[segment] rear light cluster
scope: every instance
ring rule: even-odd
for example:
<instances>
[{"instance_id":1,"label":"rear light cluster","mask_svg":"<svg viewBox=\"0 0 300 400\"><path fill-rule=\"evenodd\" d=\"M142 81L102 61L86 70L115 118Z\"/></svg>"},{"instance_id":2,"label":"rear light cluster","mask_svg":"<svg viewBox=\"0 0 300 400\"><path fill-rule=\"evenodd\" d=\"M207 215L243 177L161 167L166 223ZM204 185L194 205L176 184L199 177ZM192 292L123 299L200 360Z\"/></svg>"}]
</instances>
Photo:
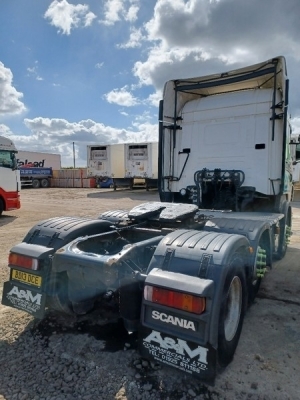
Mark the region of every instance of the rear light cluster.
<instances>
[{"instance_id":1,"label":"rear light cluster","mask_svg":"<svg viewBox=\"0 0 300 400\"><path fill-rule=\"evenodd\" d=\"M11 253L9 254L8 263L9 265L28 269L33 270L38 270L39 268L39 260L37 259L26 256L20 255L15 253Z\"/></svg>"},{"instance_id":2,"label":"rear light cluster","mask_svg":"<svg viewBox=\"0 0 300 400\"><path fill-rule=\"evenodd\" d=\"M144 296L145 300L150 301L154 303L163 305L193 313L200 314L204 312L206 304L205 298L189 294L161 288L147 285L144 288Z\"/></svg>"}]
</instances>

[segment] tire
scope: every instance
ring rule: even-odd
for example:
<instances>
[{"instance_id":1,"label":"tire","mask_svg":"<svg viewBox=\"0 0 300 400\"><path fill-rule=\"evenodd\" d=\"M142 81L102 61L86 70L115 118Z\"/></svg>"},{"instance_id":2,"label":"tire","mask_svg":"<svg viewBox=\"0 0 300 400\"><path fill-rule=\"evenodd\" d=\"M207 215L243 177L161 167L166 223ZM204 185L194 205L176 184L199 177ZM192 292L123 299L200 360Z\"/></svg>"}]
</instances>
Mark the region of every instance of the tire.
<instances>
[{"instance_id":1,"label":"tire","mask_svg":"<svg viewBox=\"0 0 300 400\"><path fill-rule=\"evenodd\" d=\"M2 199L0 197L0 216L1 216L4 210L4 204Z\"/></svg>"},{"instance_id":2,"label":"tire","mask_svg":"<svg viewBox=\"0 0 300 400\"><path fill-rule=\"evenodd\" d=\"M278 249L276 254L275 257L277 260L281 260L285 255L287 251L288 243L287 237L288 231L289 230L291 230L292 217L291 216L291 210L288 206L287 212L286 210L285 216L280 222L280 230L278 242Z\"/></svg>"},{"instance_id":3,"label":"tire","mask_svg":"<svg viewBox=\"0 0 300 400\"><path fill-rule=\"evenodd\" d=\"M260 288L261 282L265 274L267 266L271 266L272 255L270 250L271 244L269 241L269 236L267 232L264 232L260 239L259 244L257 247L256 252L254 263L254 271L251 272L248 287L248 305L250 306L254 301Z\"/></svg>"},{"instance_id":4,"label":"tire","mask_svg":"<svg viewBox=\"0 0 300 400\"><path fill-rule=\"evenodd\" d=\"M47 178L43 178L41 181L41 187L44 188L48 188L50 185L49 180Z\"/></svg>"},{"instance_id":5,"label":"tire","mask_svg":"<svg viewBox=\"0 0 300 400\"><path fill-rule=\"evenodd\" d=\"M47 305L46 305L49 309L57 311L66 314L70 315L74 315L71 303L68 296L68 281L66 273L61 273L53 275L47 283L47 290L48 294L47 299Z\"/></svg>"},{"instance_id":6,"label":"tire","mask_svg":"<svg viewBox=\"0 0 300 400\"><path fill-rule=\"evenodd\" d=\"M243 260L242 255L234 254L231 261L223 289L222 301L219 318L218 337L218 361L220 366L223 367L227 366L232 360L240 337L245 313L247 306L247 288L245 271L243 268Z\"/></svg>"},{"instance_id":7,"label":"tire","mask_svg":"<svg viewBox=\"0 0 300 400\"><path fill-rule=\"evenodd\" d=\"M32 183L32 187L35 188L39 188L40 186L40 181L37 179L33 179Z\"/></svg>"}]
</instances>

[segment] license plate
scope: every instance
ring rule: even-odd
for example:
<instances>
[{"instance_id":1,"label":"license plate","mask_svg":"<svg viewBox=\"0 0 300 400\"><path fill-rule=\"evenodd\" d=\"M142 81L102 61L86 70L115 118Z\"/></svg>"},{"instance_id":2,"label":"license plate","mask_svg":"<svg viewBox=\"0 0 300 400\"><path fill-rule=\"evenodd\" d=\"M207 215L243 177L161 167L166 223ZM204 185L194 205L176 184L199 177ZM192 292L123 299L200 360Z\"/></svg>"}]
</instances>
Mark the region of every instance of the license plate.
<instances>
[{"instance_id":1,"label":"license plate","mask_svg":"<svg viewBox=\"0 0 300 400\"><path fill-rule=\"evenodd\" d=\"M12 269L12 279L15 280L31 285L38 287L41 287L42 283L42 277L32 274L27 273L22 271Z\"/></svg>"}]
</instances>

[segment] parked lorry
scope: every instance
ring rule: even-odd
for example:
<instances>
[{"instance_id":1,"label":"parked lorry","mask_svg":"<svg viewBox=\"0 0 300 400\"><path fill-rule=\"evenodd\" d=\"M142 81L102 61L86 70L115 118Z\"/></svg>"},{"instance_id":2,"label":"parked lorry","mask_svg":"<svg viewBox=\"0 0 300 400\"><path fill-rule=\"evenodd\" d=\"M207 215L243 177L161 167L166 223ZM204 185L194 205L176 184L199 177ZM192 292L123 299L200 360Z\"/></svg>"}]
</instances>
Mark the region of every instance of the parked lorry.
<instances>
[{"instance_id":1,"label":"parked lorry","mask_svg":"<svg viewBox=\"0 0 300 400\"><path fill-rule=\"evenodd\" d=\"M13 141L6 137L0 136L0 217L4 211L9 211L21 208L20 207L20 191L21 187L20 182L20 175L17 169L17 163L16 159L17 149L14 144Z\"/></svg>"},{"instance_id":2,"label":"parked lorry","mask_svg":"<svg viewBox=\"0 0 300 400\"><path fill-rule=\"evenodd\" d=\"M41 188L46 188L50 186L51 179L53 174L52 173L52 169L51 167L45 168L47 167L33 167L30 165L23 165L25 166L19 168L20 172L21 187L27 187L38 188L43 187Z\"/></svg>"},{"instance_id":3,"label":"parked lorry","mask_svg":"<svg viewBox=\"0 0 300 400\"><path fill-rule=\"evenodd\" d=\"M124 179L124 144L108 144L102 145L97 144L93 145L87 145L87 173L88 177L96 178L97 183L100 188L101 182L105 182L110 179L120 178ZM111 185L113 188L113 183Z\"/></svg>"},{"instance_id":4,"label":"parked lorry","mask_svg":"<svg viewBox=\"0 0 300 400\"><path fill-rule=\"evenodd\" d=\"M226 366L233 358L239 339L247 306L253 301L262 279L274 260L284 257L291 232L292 213L290 201L292 189L292 162L290 152L290 128L288 120L288 82L284 57L280 56L261 63L225 73L202 77L173 80L166 83L160 108L159 123L159 188L161 201L142 204L130 210L113 210L105 212L95 219L62 217L41 221L30 230L22 242L12 247L9 256L10 279L4 283L2 304L25 311L39 318L43 318L47 309L80 315L98 308L103 315L120 317L129 332L137 331L140 352L143 356L173 367L206 381L214 379L218 365Z\"/></svg>"},{"instance_id":5,"label":"parked lorry","mask_svg":"<svg viewBox=\"0 0 300 400\"><path fill-rule=\"evenodd\" d=\"M18 167L21 168L25 166L35 168L52 168L52 170L61 170L61 154L50 153L38 152L19 150L17 155L17 159Z\"/></svg>"},{"instance_id":6,"label":"parked lorry","mask_svg":"<svg viewBox=\"0 0 300 400\"><path fill-rule=\"evenodd\" d=\"M146 191L150 188L157 188L158 180L158 142L144 142L139 143L126 143L124 148L125 154L125 179L129 182L129 186L132 188L134 184L134 180L143 180Z\"/></svg>"},{"instance_id":7,"label":"parked lorry","mask_svg":"<svg viewBox=\"0 0 300 400\"><path fill-rule=\"evenodd\" d=\"M300 186L300 134L298 133L292 133L291 138L291 142L292 146L291 151L292 151L293 169L293 175L292 173L293 179L294 188L298 189Z\"/></svg>"}]
</instances>

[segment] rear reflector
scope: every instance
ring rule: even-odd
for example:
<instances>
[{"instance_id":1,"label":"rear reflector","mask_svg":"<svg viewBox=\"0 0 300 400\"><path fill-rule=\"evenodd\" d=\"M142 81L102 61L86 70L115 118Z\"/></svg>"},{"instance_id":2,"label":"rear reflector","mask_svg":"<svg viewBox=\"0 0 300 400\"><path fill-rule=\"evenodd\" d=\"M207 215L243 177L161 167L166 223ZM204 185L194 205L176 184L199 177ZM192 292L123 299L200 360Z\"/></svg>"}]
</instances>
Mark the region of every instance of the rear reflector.
<instances>
[{"instance_id":1,"label":"rear reflector","mask_svg":"<svg viewBox=\"0 0 300 400\"><path fill-rule=\"evenodd\" d=\"M202 314L205 310L205 298L200 297L193 295L179 292L167 289L146 285L144 288L144 296L145 300L150 301L154 303L163 305L193 313L198 314Z\"/></svg>"},{"instance_id":2,"label":"rear reflector","mask_svg":"<svg viewBox=\"0 0 300 400\"><path fill-rule=\"evenodd\" d=\"M9 256L8 260L8 264L11 265L28 269L34 270L38 270L39 268L39 264L38 259L33 258L26 256L21 255L14 253L10 253Z\"/></svg>"}]
</instances>

